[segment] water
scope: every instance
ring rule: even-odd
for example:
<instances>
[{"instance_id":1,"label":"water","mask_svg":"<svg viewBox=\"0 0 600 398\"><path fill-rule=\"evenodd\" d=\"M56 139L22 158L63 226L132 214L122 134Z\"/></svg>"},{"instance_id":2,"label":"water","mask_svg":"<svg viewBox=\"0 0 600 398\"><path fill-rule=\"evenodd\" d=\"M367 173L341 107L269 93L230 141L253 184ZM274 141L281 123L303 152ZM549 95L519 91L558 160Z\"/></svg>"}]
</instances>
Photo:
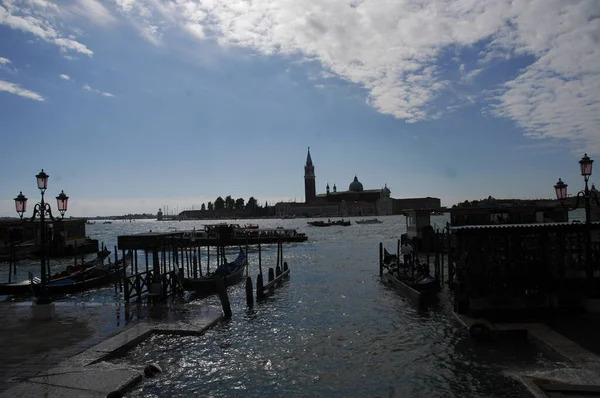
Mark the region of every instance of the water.
<instances>
[{"instance_id":1,"label":"water","mask_svg":"<svg viewBox=\"0 0 600 398\"><path fill-rule=\"evenodd\" d=\"M133 397L245 396L368 397L454 396L463 397L511 397L528 396L519 383L507 375L555 369L558 365L526 343L475 344L452 315L447 293L443 292L439 307L421 313L395 292L378 281L378 245L380 241L389 249L395 249L396 241L405 230L404 216L382 217L384 224L321 228L306 226L306 219L284 220L258 220L260 227L295 227L309 235L309 242L284 245L284 256L291 269L291 278L267 300L256 304L253 310L246 309L244 285L240 284L230 290L233 318L198 337L155 336L132 350L119 361L138 367L156 361L165 370L157 379L146 379L129 395ZM195 221L176 222L136 221L88 225L87 233L113 248L118 235L142 232L200 228L203 222ZM68 297L63 300L105 302L122 300L111 287ZM276 248L272 245L263 247L263 267L275 266ZM250 252L250 274L255 282L258 267L256 253ZM221 306L215 297L207 299L213 306ZM436 224L444 226L445 220L440 218ZM237 220L240 225L251 221Z\"/></svg>"}]
</instances>

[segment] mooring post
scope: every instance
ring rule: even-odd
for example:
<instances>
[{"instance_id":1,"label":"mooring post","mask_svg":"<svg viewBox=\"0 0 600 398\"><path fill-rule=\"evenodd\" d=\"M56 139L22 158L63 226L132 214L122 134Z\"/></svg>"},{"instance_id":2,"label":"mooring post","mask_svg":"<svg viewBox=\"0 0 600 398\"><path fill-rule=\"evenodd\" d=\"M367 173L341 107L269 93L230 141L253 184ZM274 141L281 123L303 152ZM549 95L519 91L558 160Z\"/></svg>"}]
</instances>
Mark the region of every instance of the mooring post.
<instances>
[{"instance_id":1,"label":"mooring post","mask_svg":"<svg viewBox=\"0 0 600 398\"><path fill-rule=\"evenodd\" d=\"M246 260L245 258L246 266L246 276L248 277L249 268L248 265L248 253L249 255L248 248L248 238L246 234L246 240L245 245L246 251L245 249Z\"/></svg>"},{"instance_id":2,"label":"mooring post","mask_svg":"<svg viewBox=\"0 0 600 398\"><path fill-rule=\"evenodd\" d=\"M259 274L262 275L262 258L261 249L261 245L262 244L258 243L259 262Z\"/></svg>"},{"instance_id":3,"label":"mooring post","mask_svg":"<svg viewBox=\"0 0 600 398\"><path fill-rule=\"evenodd\" d=\"M257 299L260 299L264 297L264 292L263 277L262 273L259 273L257 276Z\"/></svg>"},{"instance_id":4,"label":"mooring post","mask_svg":"<svg viewBox=\"0 0 600 398\"><path fill-rule=\"evenodd\" d=\"M380 277L384 276L383 275L383 244L384 243L380 242L379 247L379 265Z\"/></svg>"},{"instance_id":5,"label":"mooring post","mask_svg":"<svg viewBox=\"0 0 600 398\"><path fill-rule=\"evenodd\" d=\"M268 282L270 283L275 279L275 275L274 271L272 267L270 267L268 271Z\"/></svg>"},{"instance_id":6,"label":"mooring post","mask_svg":"<svg viewBox=\"0 0 600 398\"><path fill-rule=\"evenodd\" d=\"M288 265L287 262L284 262L283 267L283 271L286 272L287 272L289 268L288 269Z\"/></svg>"},{"instance_id":7,"label":"mooring post","mask_svg":"<svg viewBox=\"0 0 600 398\"><path fill-rule=\"evenodd\" d=\"M207 259L206 274L209 275L210 271L210 242L207 247Z\"/></svg>"},{"instance_id":8,"label":"mooring post","mask_svg":"<svg viewBox=\"0 0 600 398\"><path fill-rule=\"evenodd\" d=\"M201 246L198 244L197 250L198 262L199 274L201 278L202 276L202 270L201 253Z\"/></svg>"},{"instance_id":9,"label":"mooring post","mask_svg":"<svg viewBox=\"0 0 600 398\"><path fill-rule=\"evenodd\" d=\"M247 305L248 307L252 307L254 302L253 291L252 281L251 277L247 276L246 279L246 297Z\"/></svg>"},{"instance_id":10,"label":"mooring post","mask_svg":"<svg viewBox=\"0 0 600 398\"><path fill-rule=\"evenodd\" d=\"M216 282L216 288L222 305L225 318L231 318L232 314L230 303L226 288L223 277L217 277Z\"/></svg>"},{"instance_id":11,"label":"mooring post","mask_svg":"<svg viewBox=\"0 0 600 398\"><path fill-rule=\"evenodd\" d=\"M123 285L125 302L128 302L130 297L129 296L129 291L127 283L127 272L125 264L123 264L121 276L121 278ZM137 249L135 253L136 255L137 253ZM117 264L114 265L117 266Z\"/></svg>"}]
</instances>

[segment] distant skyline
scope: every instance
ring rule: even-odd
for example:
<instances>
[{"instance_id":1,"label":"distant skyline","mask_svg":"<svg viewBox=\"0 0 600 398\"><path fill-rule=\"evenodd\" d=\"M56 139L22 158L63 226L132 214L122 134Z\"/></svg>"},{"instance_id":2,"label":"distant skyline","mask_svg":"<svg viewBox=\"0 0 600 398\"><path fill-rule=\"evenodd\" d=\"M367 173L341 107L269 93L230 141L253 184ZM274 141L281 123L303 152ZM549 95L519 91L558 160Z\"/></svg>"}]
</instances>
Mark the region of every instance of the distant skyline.
<instances>
[{"instance_id":1,"label":"distant skyline","mask_svg":"<svg viewBox=\"0 0 600 398\"><path fill-rule=\"evenodd\" d=\"M164 205L182 210L229 195L235 198L255 196L259 203L304 199L303 166L310 145L318 192L324 192L327 183L345 191L356 174L367 190L389 186L394 198L437 196L445 206L490 195L499 198L554 198L554 183L561 177L573 194L584 188L577 161L586 153L600 162L600 4L597 0L486 0L428 1L341 0L296 2L287 0L226 1L99 0L0 0L0 197L0 217L15 217L14 198L21 190L29 199L28 215L40 197L34 177L42 168L50 175L47 195L55 208L55 197L62 189L71 198L67 216L105 216L132 213L155 213ZM600 182L600 165L597 161L590 182Z\"/></svg>"}]
</instances>

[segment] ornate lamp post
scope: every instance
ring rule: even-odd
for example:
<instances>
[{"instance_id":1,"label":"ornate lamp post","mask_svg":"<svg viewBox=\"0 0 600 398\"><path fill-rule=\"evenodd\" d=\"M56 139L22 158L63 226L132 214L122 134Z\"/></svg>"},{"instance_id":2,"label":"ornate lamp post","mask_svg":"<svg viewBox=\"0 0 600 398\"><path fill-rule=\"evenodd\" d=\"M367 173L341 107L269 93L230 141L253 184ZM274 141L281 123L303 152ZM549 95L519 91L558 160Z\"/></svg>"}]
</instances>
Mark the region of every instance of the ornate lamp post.
<instances>
[{"instance_id":1,"label":"ornate lamp post","mask_svg":"<svg viewBox=\"0 0 600 398\"><path fill-rule=\"evenodd\" d=\"M594 161L585 154L579 162L581 174L584 178L585 185L583 190L578 191L575 206L571 210L577 209L579 206L581 198L584 200L586 223L587 228L585 253L586 269L586 274L590 282L593 277L592 251L591 248L591 231L590 227L591 217L591 202L594 201L596 205L600 207L600 200L593 185L591 191L588 186L588 180L592 173L592 166ZM557 199L563 203L567 196L567 185L559 178L558 183L554 186Z\"/></svg>"},{"instance_id":2,"label":"ornate lamp post","mask_svg":"<svg viewBox=\"0 0 600 398\"><path fill-rule=\"evenodd\" d=\"M43 170L36 176L38 189L41 191L41 201L34 206L34 211L31 218L26 218L26 221L33 222L38 214L40 219L40 228L41 288L36 298L36 304L50 304L53 300L47 295L46 286L48 270L48 265L46 249L46 217L53 221L64 219L64 214L67 210L68 202L68 197L63 191L56 197L57 201L57 206L61 216L55 218L52 214L51 208L49 203L45 202L44 197L48 184L48 180L49 176ZM21 191L15 199L16 210L22 220L27 207L27 199Z\"/></svg>"},{"instance_id":3,"label":"ornate lamp post","mask_svg":"<svg viewBox=\"0 0 600 398\"><path fill-rule=\"evenodd\" d=\"M586 219L586 224L589 224L591 219L591 202L594 201L600 208L600 199L596 193L595 189L590 190L588 186L589 177L592 175L592 167L594 160L590 159L586 153L583 158L579 161L580 165L581 174L584 178L585 185L584 189L578 192L576 203L573 209L579 208L579 201L583 198L584 202ZM557 198L563 203L567 196L567 185L559 178L558 183L554 186Z\"/></svg>"}]
</instances>

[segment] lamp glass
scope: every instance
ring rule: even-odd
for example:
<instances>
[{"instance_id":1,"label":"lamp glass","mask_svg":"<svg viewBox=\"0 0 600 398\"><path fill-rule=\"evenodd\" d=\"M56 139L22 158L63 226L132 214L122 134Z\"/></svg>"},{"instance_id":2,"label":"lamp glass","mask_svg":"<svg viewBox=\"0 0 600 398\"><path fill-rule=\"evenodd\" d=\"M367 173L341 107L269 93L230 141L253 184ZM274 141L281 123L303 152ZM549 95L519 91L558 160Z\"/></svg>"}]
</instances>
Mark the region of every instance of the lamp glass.
<instances>
[{"instance_id":1,"label":"lamp glass","mask_svg":"<svg viewBox=\"0 0 600 398\"><path fill-rule=\"evenodd\" d=\"M36 176L38 188L42 191L46 190L48 185L48 181L49 175L46 174L43 169L42 169L40 173Z\"/></svg>"},{"instance_id":2,"label":"lamp glass","mask_svg":"<svg viewBox=\"0 0 600 398\"><path fill-rule=\"evenodd\" d=\"M559 179L556 185L554 186L556 194L557 199L562 201L566 199L567 195L567 186L569 185L565 184L559 177Z\"/></svg>"},{"instance_id":3,"label":"lamp glass","mask_svg":"<svg viewBox=\"0 0 600 398\"><path fill-rule=\"evenodd\" d=\"M15 201L16 211L21 215L25 213L26 212L27 202L27 198L20 191L20 194L14 199Z\"/></svg>"},{"instance_id":4,"label":"lamp glass","mask_svg":"<svg viewBox=\"0 0 600 398\"><path fill-rule=\"evenodd\" d=\"M61 191L61 193L56 197L57 201L57 205L58 209L62 216L67 210L69 197L63 192L65 191Z\"/></svg>"},{"instance_id":5,"label":"lamp glass","mask_svg":"<svg viewBox=\"0 0 600 398\"><path fill-rule=\"evenodd\" d=\"M581 175L585 177L589 177L592 173L592 167L594 160L590 159L585 153L584 157L578 162L580 163Z\"/></svg>"}]
</instances>

